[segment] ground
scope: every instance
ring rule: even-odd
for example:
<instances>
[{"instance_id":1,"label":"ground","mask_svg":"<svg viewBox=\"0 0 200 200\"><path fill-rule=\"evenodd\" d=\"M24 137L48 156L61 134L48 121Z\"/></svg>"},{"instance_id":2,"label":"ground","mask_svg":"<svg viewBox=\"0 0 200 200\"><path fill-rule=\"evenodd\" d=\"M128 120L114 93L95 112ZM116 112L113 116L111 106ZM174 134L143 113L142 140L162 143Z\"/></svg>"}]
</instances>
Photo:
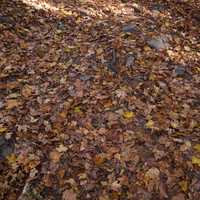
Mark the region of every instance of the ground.
<instances>
[{"instance_id":1,"label":"ground","mask_svg":"<svg viewBox=\"0 0 200 200\"><path fill-rule=\"evenodd\" d=\"M1 0L0 5L0 189L0 199L5 200L110 200L154 200L158 199L181 200L200 200L200 45L199 41L200 19L200 1L172 0L149 1L141 0L38 0Z\"/></svg>"}]
</instances>

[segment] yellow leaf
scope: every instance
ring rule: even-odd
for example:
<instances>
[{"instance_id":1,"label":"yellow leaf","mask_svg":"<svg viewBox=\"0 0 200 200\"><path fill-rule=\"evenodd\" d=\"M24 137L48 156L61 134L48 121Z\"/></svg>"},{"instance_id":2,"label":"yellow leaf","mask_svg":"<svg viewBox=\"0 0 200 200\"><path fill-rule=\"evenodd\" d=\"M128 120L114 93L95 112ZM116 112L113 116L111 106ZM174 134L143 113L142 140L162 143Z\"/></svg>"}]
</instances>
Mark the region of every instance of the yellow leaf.
<instances>
[{"instance_id":1,"label":"yellow leaf","mask_svg":"<svg viewBox=\"0 0 200 200\"><path fill-rule=\"evenodd\" d=\"M76 113L80 113L81 112L81 108L78 106L74 108L74 112Z\"/></svg>"},{"instance_id":2,"label":"yellow leaf","mask_svg":"<svg viewBox=\"0 0 200 200\"><path fill-rule=\"evenodd\" d=\"M176 129L176 127L177 129L179 125L177 119L176 121L172 121L171 124L172 127Z\"/></svg>"},{"instance_id":3,"label":"yellow leaf","mask_svg":"<svg viewBox=\"0 0 200 200\"><path fill-rule=\"evenodd\" d=\"M149 119L147 123L146 122L146 127L150 129L152 129L154 126L154 121L150 119Z\"/></svg>"},{"instance_id":4,"label":"yellow leaf","mask_svg":"<svg viewBox=\"0 0 200 200\"><path fill-rule=\"evenodd\" d=\"M11 165L16 163L17 159L16 155L14 154L12 154L6 157L6 159L7 159L9 164L11 164Z\"/></svg>"},{"instance_id":5,"label":"yellow leaf","mask_svg":"<svg viewBox=\"0 0 200 200\"><path fill-rule=\"evenodd\" d=\"M7 128L5 127L1 127L0 125L0 134L6 132L7 130Z\"/></svg>"},{"instance_id":6,"label":"yellow leaf","mask_svg":"<svg viewBox=\"0 0 200 200\"><path fill-rule=\"evenodd\" d=\"M127 111L123 113L123 117L126 119L130 119L134 117L134 113L130 111Z\"/></svg>"},{"instance_id":7,"label":"yellow leaf","mask_svg":"<svg viewBox=\"0 0 200 200\"><path fill-rule=\"evenodd\" d=\"M144 51L151 51L151 48L149 46L145 46L144 49Z\"/></svg>"},{"instance_id":8,"label":"yellow leaf","mask_svg":"<svg viewBox=\"0 0 200 200\"><path fill-rule=\"evenodd\" d=\"M157 78L156 77L155 75L151 73L149 76L149 80L153 81Z\"/></svg>"},{"instance_id":9,"label":"yellow leaf","mask_svg":"<svg viewBox=\"0 0 200 200\"><path fill-rule=\"evenodd\" d=\"M195 156L193 156L192 159L192 164L194 164L195 166L195 164L199 166L200 168L200 158L199 158Z\"/></svg>"},{"instance_id":10,"label":"yellow leaf","mask_svg":"<svg viewBox=\"0 0 200 200\"><path fill-rule=\"evenodd\" d=\"M188 182L186 181L180 181L179 184L180 187L183 192L187 192L188 188Z\"/></svg>"},{"instance_id":11,"label":"yellow leaf","mask_svg":"<svg viewBox=\"0 0 200 200\"><path fill-rule=\"evenodd\" d=\"M62 144L60 144L59 147L56 148L56 149L59 153L64 152L65 152L69 149L67 147Z\"/></svg>"},{"instance_id":12,"label":"yellow leaf","mask_svg":"<svg viewBox=\"0 0 200 200\"><path fill-rule=\"evenodd\" d=\"M193 148L198 152L200 153L200 144L196 144Z\"/></svg>"}]
</instances>

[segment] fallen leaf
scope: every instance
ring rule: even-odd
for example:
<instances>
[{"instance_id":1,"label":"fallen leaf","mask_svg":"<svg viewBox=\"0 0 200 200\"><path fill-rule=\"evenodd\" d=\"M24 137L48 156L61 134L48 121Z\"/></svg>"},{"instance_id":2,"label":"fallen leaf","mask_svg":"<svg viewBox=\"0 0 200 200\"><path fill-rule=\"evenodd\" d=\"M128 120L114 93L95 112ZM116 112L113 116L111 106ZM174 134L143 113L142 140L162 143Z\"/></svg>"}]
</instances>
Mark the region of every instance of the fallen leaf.
<instances>
[{"instance_id":1,"label":"fallen leaf","mask_svg":"<svg viewBox=\"0 0 200 200\"><path fill-rule=\"evenodd\" d=\"M112 190L117 191L121 188L121 185L119 181L116 181L112 183L111 188Z\"/></svg>"},{"instance_id":2,"label":"fallen leaf","mask_svg":"<svg viewBox=\"0 0 200 200\"><path fill-rule=\"evenodd\" d=\"M14 99L9 99L8 101L7 99L6 106L7 109L12 109L19 106L20 104L20 102L18 100Z\"/></svg>"},{"instance_id":3,"label":"fallen leaf","mask_svg":"<svg viewBox=\"0 0 200 200\"><path fill-rule=\"evenodd\" d=\"M67 147L62 144L60 144L59 147L56 148L56 149L59 153L64 152L65 152L69 149Z\"/></svg>"},{"instance_id":4,"label":"fallen leaf","mask_svg":"<svg viewBox=\"0 0 200 200\"><path fill-rule=\"evenodd\" d=\"M72 190L66 190L63 192L62 199L63 200L77 200L77 196L76 193Z\"/></svg>"},{"instance_id":5,"label":"fallen leaf","mask_svg":"<svg viewBox=\"0 0 200 200\"><path fill-rule=\"evenodd\" d=\"M95 164L99 166L100 165L104 163L106 159L106 157L104 153L101 153L99 154L94 157L94 160Z\"/></svg>"},{"instance_id":6,"label":"fallen leaf","mask_svg":"<svg viewBox=\"0 0 200 200\"><path fill-rule=\"evenodd\" d=\"M193 148L198 152L200 153L200 144L196 144Z\"/></svg>"},{"instance_id":7,"label":"fallen leaf","mask_svg":"<svg viewBox=\"0 0 200 200\"><path fill-rule=\"evenodd\" d=\"M126 119L132 119L134 117L134 113L130 111L127 111L123 113L123 117Z\"/></svg>"},{"instance_id":8,"label":"fallen leaf","mask_svg":"<svg viewBox=\"0 0 200 200\"><path fill-rule=\"evenodd\" d=\"M16 164L17 160L17 158L15 154L11 154L5 158L7 159L9 164L12 164L10 165Z\"/></svg>"},{"instance_id":9,"label":"fallen leaf","mask_svg":"<svg viewBox=\"0 0 200 200\"><path fill-rule=\"evenodd\" d=\"M0 126L0 134L1 134L7 131L7 128L2 126Z\"/></svg>"},{"instance_id":10,"label":"fallen leaf","mask_svg":"<svg viewBox=\"0 0 200 200\"><path fill-rule=\"evenodd\" d=\"M51 158L52 162L56 163L59 162L61 156L60 152L56 151L58 150L53 150L52 152L51 150L49 157L50 155L50 160Z\"/></svg>"},{"instance_id":11,"label":"fallen leaf","mask_svg":"<svg viewBox=\"0 0 200 200\"><path fill-rule=\"evenodd\" d=\"M179 184L180 187L183 192L187 192L188 188L188 182L183 180L184 181L180 181Z\"/></svg>"},{"instance_id":12,"label":"fallen leaf","mask_svg":"<svg viewBox=\"0 0 200 200\"><path fill-rule=\"evenodd\" d=\"M27 98L27 97L31 96L33 91L33 87L29 85L25 85L22 89L22 95Z\"/></svg>"},{"instance_id":13,"label":"fallen leaf","mask_svg":"<svg viewBox=\"0 0 200 200\"><path fill-rule=\"evenodd\" d=\"M183 193L180 193L172 197L172 200L185 200L185 197Z\"/></svg>"},{"instance_id":14,"label":"fallen leaf","mask_svg":"<svg viewBox=\"0 0 200 200\"><path fill-rule=\"evenodd\" d=\"M160 173L159 169L158 169L154 167L150 169L146 172L145 176L147 179L158 180L159 180L159 177Z\"/></svg>"},{"instance_id":15,"label":"fallen leaf","mask_svg":"<svg viewBox=\"0 0 200 200\"><path fill-rule=\"evenodd\" d=\"M74 109L74 112L77 113L81 113L81 108L78 106L77 105Z\"/></svg>"},{"instance_id":16,"label":"fallen leaf","mask_svg":"<svg viewBox=\"0 0 200 200\"><path fill-rule=\"evenodd\" d=\"M192 164L197 165L200 167L200 158L199 158L195 156L193 156L192 159Z\"/></svg>"},{"instance_id":17,"label":"fallen leaf","mask_svg":"<svg viewBox=\"0 0 200 200\"><path fill-rule=\"evenodd\" d=\"M154 127L154 121L150 119L149 119L147 123L146 122L146 127L150 129L153 129Z\"/></svg>"}]
</instances>

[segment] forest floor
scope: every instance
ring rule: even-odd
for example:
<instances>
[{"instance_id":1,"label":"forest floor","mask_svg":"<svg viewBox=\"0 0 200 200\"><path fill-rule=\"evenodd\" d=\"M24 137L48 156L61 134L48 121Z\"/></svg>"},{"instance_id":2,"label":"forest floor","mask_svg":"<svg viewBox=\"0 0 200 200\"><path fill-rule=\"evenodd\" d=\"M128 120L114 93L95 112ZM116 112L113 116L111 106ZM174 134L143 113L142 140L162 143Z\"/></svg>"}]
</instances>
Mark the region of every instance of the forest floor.
<instances>
[{"instance_id":1,"label":"forest floor","mask_svg":"<svg viewBox=\"0 0 200 200\"><path fill-rule=\"evenodd\" d=\"M168 0L94 0L0 0L0 200L116 200L196 200L200 199L200 37L200 1Z\"/></svg>"}]
</instances>

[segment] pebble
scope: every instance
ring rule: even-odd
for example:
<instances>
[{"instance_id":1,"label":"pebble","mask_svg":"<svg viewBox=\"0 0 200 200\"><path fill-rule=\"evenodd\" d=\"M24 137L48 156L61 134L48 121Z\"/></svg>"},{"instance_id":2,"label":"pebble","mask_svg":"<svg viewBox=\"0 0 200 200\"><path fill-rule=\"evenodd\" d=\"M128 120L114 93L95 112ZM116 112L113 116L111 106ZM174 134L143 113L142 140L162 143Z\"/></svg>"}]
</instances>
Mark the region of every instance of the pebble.
<instances>
[{"instance_id":1,"label":"pebble","mask_svg":"<svg viewBox=\"0 0 200 200\"><path fill-rule=\"evenodd\" d=\"M1 100L0 103L0 109L4 107L4 104Z\"/></svg>"},{"instance_id":2,"label":"pebble","mask_svg":"<svg viewBox=\"0 0 200 200\"><path fill-rule=\"evenodd\" d=\"M166 38L160 36L155 38L154 38L147 41L147 44L151 47L157 50L163 50L168 48L169 46L170 45L166 42Z\"/></svg>"},{"instance_id":3,"label":"pebble","mask_svg":"<svg viewBox=\"0 0 200 200\"><path fill-rule=\"evenodd\" d=\"M184 76L186 72L185 68L181 67L182 66L177 66L174 71L175 75L179 77L180 77Z\"/></svg>"},{"instance_id":4,"label":"pebble","mask_svg":"<svg viewBox=\"0 0 200 200\"><path fill-rule=\"evenodd\" d=\"M128 33L132 33L138 31L137 26L132 24L128 24L130 25L125 25L122 30L124 31L122 32Z\"/></svg>"},{"instance_id":5,"label":"pebble","mask_svg":"<svg viewBox=\"0 0 200 200\"><path fill-rule=\"evenodd\" d=\"M12 153L14 149L14 145L10 140L6 140L3 136L0 136L0 160L3 159Z\"/></svg>"},{"instance_id":6,"label":"pebble","mask_svg":"<svg viewBox=\"0 0 200 200\"><path fill-rule=\"evenodd\" d=\"M129 68L133 66L135 59L135 57L131 54L130 53L127 57L126 62L126 66Z\"/></svg>"}]
</instances>

